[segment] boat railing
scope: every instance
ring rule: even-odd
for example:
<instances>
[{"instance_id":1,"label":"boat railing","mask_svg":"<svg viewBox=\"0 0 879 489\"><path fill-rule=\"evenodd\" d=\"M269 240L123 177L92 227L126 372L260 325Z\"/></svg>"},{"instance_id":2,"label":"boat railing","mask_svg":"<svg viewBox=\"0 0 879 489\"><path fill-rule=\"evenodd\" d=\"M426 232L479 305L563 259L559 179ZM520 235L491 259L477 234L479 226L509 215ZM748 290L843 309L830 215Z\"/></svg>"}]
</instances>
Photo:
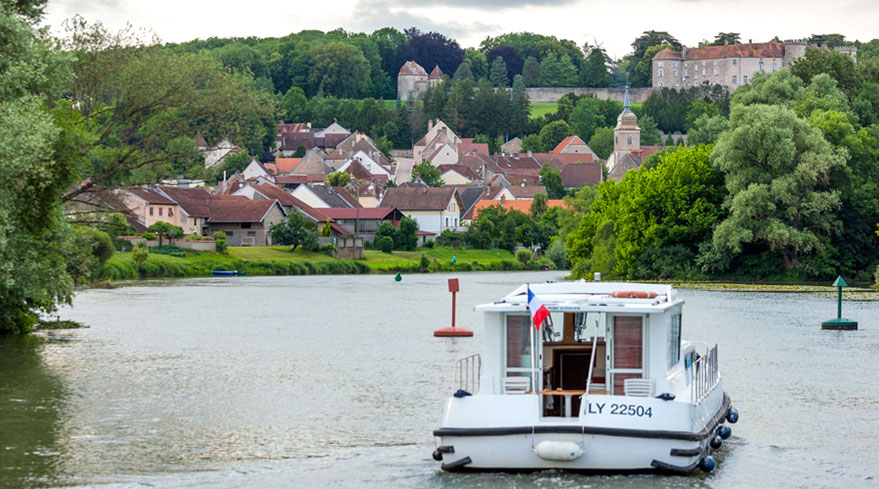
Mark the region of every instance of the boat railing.
<instances>
[{"instance_id":1,"label":"boat railing","mask_svg":"<svg viewBox=\"0 0 879 489\"><path fill-rule=\"evenodd\" d=\"M693 403L699 403L709 393L719 380L717 347L716 345L708 351L706 355L702 356L693 362L692 367L692 381L691 386Z\"/></svg>"},{"instance_id":2,"label":"boat railing","mask_svg":"<svg viewBox=\"0 0 879 489\"><path fill-rule=\"evenodd\" d=\"M457 361L455 368L455 388L459 390L463 390L472 394L476 394L479 389L482 363L480 354L474 354Z\"/></svg>"}]
</instances>

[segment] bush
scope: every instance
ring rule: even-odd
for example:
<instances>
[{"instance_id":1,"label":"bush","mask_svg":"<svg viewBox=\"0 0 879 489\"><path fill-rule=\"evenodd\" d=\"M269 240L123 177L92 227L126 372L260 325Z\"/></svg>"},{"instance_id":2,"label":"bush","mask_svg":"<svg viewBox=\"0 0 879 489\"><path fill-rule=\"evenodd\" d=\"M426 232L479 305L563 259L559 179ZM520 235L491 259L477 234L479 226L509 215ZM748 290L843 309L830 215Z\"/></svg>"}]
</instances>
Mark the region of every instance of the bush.
<instances>
[{"instance_id":1,"label":"bush","mask_svg":"<svg viewBox=\"0 0 879 489\"><path fill-rule=\"evenodd\" d=\"M143 272L146 263L149 257L149 252L146 247L142 246L136 246L133 250L131 255L134 262L136 266L139 271Z\"/></svg>"},{"instance_id":2,"label":"bush","mask_svg":"<svg viewBox=\"0 0 879 489\"><path fill-rule=\"evenodd\" d=\"M431 240L427 240L423 245L424 248L432 249L435 245L435 241Z\"/></svg>"},{"instance_id":3,"label":"bush","mask_svg":"<svg viewBox=\"0 0 879 489\"><path fill-rule=\"evenodd\" d=\"M191 234L193 235L188 235L184 237L184 241L209 241L213 239L213 238L205 236L198 235L196 234Z\"/></svg>"},{"instance_id":4,"label":"bush","mask_svg":"<svg viewBox=\"0 0 879 489\"><path fill-rule=\"evenodd\" d=\"M429 260L425 254L421 254L420 260L419 263L420 270L425 271L427 271L430 265L430 261Z\"/></svg>"},{"instance_id":5,"label":"bush","mask_svg":"<svg viewBox=\"0 0 879 489\"><path fill-rule=\"evenodd\" d=\"M520 249L516 251L516 255L517 260L521 263L527 263L531 259L532 255L531 250L527 249Z\"/></svg>"},{"instance_id":6,"label":"bush","mask_svg":"<svg viewBox=\"0 0 879 489\"><path fill-rule=\"evenodd\" d=\"M147 240L154 240L158 239L157 236L149 232L145 232L140 234L141 237Z\"/></svg>"},{"instance_id":7,"label":"bush","mask_svg":"<svg viewBox=\"0 0 879 489\"><path fill-rule=\"evenodd\" d=\"M874 285L878 290L879 288L879 267L878 265L874 274L874 278L875 282Z\"/></svg>"},{"instance_id":8,"label":"bush","mask_svg":"<svg viewBox=\"0 0 879 489\"><path fill-rule=\"evenodd\" d=\"M219 253L225 254L228 248L226 241L226 235L223 231L218 231L213 233L213 237L216 241L216 252Z\"/></svg>"},{"instance_id":9,"label":"bush","mask_svg":"<svg viewBox=\"0 0 879 489\"><path fill-rule=\"evenodd\" d=\"M386 253L392 253L394 245L393 239L389 236L380 236L375 239L375 246L383 252Z\"/></svg>"},{"instance_id":10,"label":"bush","mask_svg":"<svg viewBox=\"0 0 879 489\"><path fill-rule=\"evenodd\" d=\"M567 254L565 250L564 244L561 239L554 239L546 252L545 257L552 261L555 265L557 269L565 269L569 266Z\"/></svg>"},{"instance_id":11,"label":"bush","mask_svg":"<svg viewBox=\"0 0 879 489\"><path fill-rule=\"evenodd\" d=\"M334 253L338 251L338 249L335 245L331 243L327 243L327 244L320 247L320 251L325 254L329 256L334 256Z\"/></svg>"}]
</instances>

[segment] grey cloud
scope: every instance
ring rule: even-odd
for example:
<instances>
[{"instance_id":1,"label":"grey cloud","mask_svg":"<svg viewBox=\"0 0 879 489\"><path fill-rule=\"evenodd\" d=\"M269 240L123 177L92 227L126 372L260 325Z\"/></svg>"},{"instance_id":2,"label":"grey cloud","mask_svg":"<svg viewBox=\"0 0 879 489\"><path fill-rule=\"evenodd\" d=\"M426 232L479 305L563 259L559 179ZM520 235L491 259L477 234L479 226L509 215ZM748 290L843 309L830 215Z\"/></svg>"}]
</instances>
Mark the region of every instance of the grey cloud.
<instances>
[{"instance_id":1,"label":"grey cloud","mask_svg":"<svg viewBox=\"0 0 879 489\"><path fill-rule=\"evenodd\" d=\"M525 7L540 7L544 6L551 7L556 7L571 4L577 0L483 0L479 1L465 0L447 0L443 2L444 6L449 6L469 8L480 10L490 10L494 11ZM387 3L394 6L402 7L411 6L411 2L404 0L388 0Z\"/></svg>"},{"instance_id":2,"label":"grey cloud","mask_svg":"<svg viewBox=\"0 0 879 489\"><path fill-rule=\"evenodd\" d=\"M412 14L405 10L390 11L399 3L403 3L396 0L361 0L355 9L358 14L354 19L356 31L370 32L385 27L394 27L402 30L413 26L423 31L436 31L452 39L473 38L475 33L487 33L475 36L481 38L489 32L497 31L501 26L494 24L487 24L479 21L459 22L441 22L431 18ZM453 0L447 3L463 2L463 0Z\"/></svg>"}]
</instances>

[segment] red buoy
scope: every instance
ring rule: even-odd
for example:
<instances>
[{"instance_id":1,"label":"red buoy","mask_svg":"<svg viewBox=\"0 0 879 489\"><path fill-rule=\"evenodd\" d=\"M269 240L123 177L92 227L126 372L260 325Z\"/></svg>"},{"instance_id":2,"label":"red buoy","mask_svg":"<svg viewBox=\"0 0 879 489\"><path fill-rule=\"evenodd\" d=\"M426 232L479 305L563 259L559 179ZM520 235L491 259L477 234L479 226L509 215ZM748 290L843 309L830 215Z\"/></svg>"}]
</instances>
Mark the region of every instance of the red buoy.
<instances>
[{"instance_id":1,"label":"red buoy","mask_svg":"<svg viewBox=\"0 0 879 489\"><path fill-rule=\"evenodd\" d=\"M452 324L450 327L442 328L434 331L434 337L473 337L473 332L469 330L461 328L457 328L455 325L455 314L456 294L459 290L459 283L457 278L448 280L449 290L452 294Z\"/></svg>"}]
</instances>

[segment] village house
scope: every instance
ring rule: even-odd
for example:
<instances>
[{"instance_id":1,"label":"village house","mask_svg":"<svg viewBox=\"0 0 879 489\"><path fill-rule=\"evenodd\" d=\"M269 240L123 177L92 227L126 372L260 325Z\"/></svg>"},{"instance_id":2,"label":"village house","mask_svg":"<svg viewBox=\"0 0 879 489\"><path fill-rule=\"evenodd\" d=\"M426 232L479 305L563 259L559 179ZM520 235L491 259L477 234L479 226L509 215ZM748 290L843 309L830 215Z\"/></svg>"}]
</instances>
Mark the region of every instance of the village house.
<instances>
[{"instance_id":1,"label":"village house","mask_svg":"<svg viewBox=\"0 0 879 489\"><path fill-rule=\"evenodd\" d=\"M456 230L461 224L460 220L463 204L455 187L438 187L417 186L388 188L379 207L385 207L396 208L405 215L418 221L420 231L439 234L446 229Z\"/></svg>"},{"instance_id":2,"label":"village house","mask_svg":"<svg viewBox=\"0 0 879 489\"><path fill-rule=\"evenodd\" d=\"M147 228L160 221L184 228L184 232L190 228L185 219L181 219L182 213L177 203L156 190L147 188L132 187L119 190L121 198L131 214L143 227ZM197 230L189 233L197 233Z\"/></svg>"},{"instance_id":3,"label":"village house","mask_svg":"<svg viewBox=\"0 0 879 489\"><path fill-rule=\"evenodd\" d=\"M320 210L348 233L355 234L370 243L374 241L378 227L383 221L387 221L396 226L404 214L395 208L383 207L377 207L373 208L325 208Z\"/></svg>"},{"instance_id":4,"label":"village house","mask_svg":"<svg viewBox=\"0 0 879 489\"><path fill-rule=\"evenodd\" d=\"M286 215L278 200L250 200L243 198L227 198L212 199L209 206L210 216L206 224L206 235L212 235L220 230L226 234L226 241L229 246L267 246L272 244L270 226L285 219Z\"/></svg>"},{"instance_id":5,"label":"village house","mask_svg":"<svg viewBox=\"0 0 879 489\"><path fill-rule=\"evenodd\" d=\"M443 72L437 65L429 75L424 68L415 61L409 60L404 63L398 73L397 82L397 96L401 101L416 100L420 100L423 96L428 87L436 85L442 80Z\"/></svg>"},{"instance_id":6,"label":"village house","mask_svg":"<svg viewBox=\"0 0 879 489\"><path fill-rule=\"evenodd\" d=\"M226 157L230 155L245 150L225 139L221 141L214 146L209 146L203 136L199 135L195 136L196 145L203 154L205 168L210 168L221 164Z\"/></svg>"}]
</instances>

